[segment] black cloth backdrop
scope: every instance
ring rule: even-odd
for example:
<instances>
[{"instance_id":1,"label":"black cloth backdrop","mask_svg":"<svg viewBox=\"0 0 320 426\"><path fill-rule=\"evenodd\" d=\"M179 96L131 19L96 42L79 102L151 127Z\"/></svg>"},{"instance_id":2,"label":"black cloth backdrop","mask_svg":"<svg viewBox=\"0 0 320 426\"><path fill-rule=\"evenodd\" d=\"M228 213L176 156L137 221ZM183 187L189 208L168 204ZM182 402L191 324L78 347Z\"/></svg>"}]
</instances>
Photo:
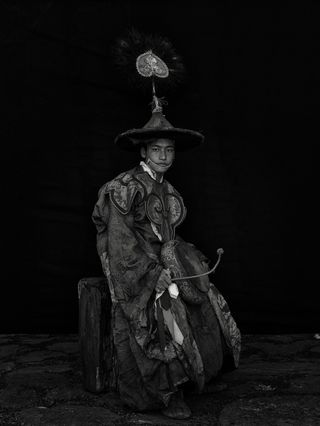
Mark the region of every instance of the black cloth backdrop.
<instances>
[{"instance_id":1,"label":"black cloth backdrop","mask_svg":"<svg viewBox=\"0 0 320 426\"><path fill-rule=\"evenodd\" d=\"M110 63L109 48L112 41L132 26L139 30L167 36L184 59L189 76L185 86L169 97L165 115L175 125L203 131L207 140L201 148L177 156L175 166L168 174L168 179L183 194L189 215L179 232L188 241L193 242L214 262L217 248L223 247L225 251L222 263L213 280L227 299L240 328L245 332L319 332L319 303L316 297L318 263L316 229L318 218L315 207L319 192L315 174L317 158L319 102L319 8L306 2L285 5L266 3L248 7L236 2L197 2L188 6L183 2L147 1L43 1L1 0L0 7L1 69L3 73L1 94L3 195L5 257L2 268L1 310L2 318L0 332L76 332L78 317L77 282L81 277L102 275L95 247L95 230L90 218L100 185L138 162L137 155L118 152L113 143L115 136L122 131L145 124L150 114L150 97L129 91Z\"/></svg>"}]
</instances>

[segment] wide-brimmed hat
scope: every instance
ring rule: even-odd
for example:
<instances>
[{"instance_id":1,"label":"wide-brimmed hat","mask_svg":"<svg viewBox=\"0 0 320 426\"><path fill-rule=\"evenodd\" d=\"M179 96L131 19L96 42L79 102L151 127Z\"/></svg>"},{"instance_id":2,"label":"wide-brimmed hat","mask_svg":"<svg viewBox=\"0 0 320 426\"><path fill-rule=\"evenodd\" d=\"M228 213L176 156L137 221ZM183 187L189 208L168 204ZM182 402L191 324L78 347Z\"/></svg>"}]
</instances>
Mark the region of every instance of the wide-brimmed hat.
<instances>
[{"instance_id":1,"label":"wide-brimmed hat","mask_svg":"<svg viewBox=\"0 0 320 426\"><path fill-rule=\"evenodd\" d=\"M158 138L170 139L175 141L175 149L178 151L185 151L193 148L199 145L204 141L204 137L200 132L187 129L174 127L165 117L160 108L158 110L154 110L148 122L141 128L136 128L125 131L116 137L115 142L122 150L133 151L140 147L141 145Z\"/></svg>"}]
</instances>

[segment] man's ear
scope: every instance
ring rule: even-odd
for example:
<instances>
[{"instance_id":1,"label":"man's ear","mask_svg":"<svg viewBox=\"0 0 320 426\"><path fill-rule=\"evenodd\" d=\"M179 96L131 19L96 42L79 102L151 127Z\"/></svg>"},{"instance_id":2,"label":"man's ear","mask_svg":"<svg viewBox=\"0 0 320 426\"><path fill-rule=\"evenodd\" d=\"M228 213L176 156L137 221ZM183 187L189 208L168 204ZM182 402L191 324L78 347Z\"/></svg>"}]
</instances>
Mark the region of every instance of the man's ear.
<instances>
[{"instance_id":1,"label":"man's ear","mask_svg":"<svg viewBox=\"0 0 320 426\"><path fill-rule=\"evenodd\" d=\"M143 145L140 149L140 154L143 159L147 158L146 157L146 149Z\"/></svg>"}]
</instances>

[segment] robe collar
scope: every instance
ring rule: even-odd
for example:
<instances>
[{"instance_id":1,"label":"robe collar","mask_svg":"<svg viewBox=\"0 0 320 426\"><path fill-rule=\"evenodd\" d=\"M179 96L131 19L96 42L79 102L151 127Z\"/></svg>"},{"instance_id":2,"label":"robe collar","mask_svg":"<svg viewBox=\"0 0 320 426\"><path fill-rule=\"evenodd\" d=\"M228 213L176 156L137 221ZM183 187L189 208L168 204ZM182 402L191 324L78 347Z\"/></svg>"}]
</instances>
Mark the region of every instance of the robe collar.
<instances>
[{"instance_id":1,"label":"robe collar","mask_svg":"<svg viewBox=\"0 0 320 426\"><path fill-rule=\"evenodd\" d=\"M156 177L156 173L143 161L142 162L141 160L140 165L143 169L153 180L157 181ZM160 180L160 183L164 182L163 181L163 175Z\"/></svg>"}]
</instances>

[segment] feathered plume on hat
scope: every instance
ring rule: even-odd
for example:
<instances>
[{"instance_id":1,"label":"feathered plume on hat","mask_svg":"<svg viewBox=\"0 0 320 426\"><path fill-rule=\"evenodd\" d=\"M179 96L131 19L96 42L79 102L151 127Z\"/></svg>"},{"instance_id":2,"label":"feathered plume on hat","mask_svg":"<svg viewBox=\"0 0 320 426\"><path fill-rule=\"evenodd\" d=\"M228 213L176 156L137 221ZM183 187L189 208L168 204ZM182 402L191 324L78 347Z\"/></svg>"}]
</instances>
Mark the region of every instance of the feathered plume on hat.
<instances>
[{"instance_id":1,"label":"feathered plume on hat","mask_svg":"<svg viewBox=\"0 0 320 426\"><path fill-rule=\"evenodd\" d=\"M118 146L126 150L133 150L136 146L149 139L154 138L167 138L176 140L176 150L185 150L200 144L204 138L201 133L191 130L176 128L168 122L162 112L165 100L157 96L156 90L160 89L162 93L168 93L184 81L186 76L185 69L182 59L176 52L169 40L163 37L155 35L145 35L134 29L128 32L126 36L117 39L112 49L114 62L118 69L124 76L130 87L144 91L152 91L152 116L146 125L139 129L132 129L120 134L115 141Z\"/></svg>"},{"instance_id":2,"label":"feathered plume on hat","mask_svg":"<svg viewBox=\"0 0 320 426\"><path fill-rule=\"evenodd\" d=\"M157 35L145 35L133 28L123 37L117 39L112 49L115 66L128 82L129 87L147 92L150 91L150 76L153 81L157 80L156 84L161 93L167 93L179 85L185 80L186 74L184 65L181 56L177 54L171 43L167 38Z\"/></svg>"}]
</instances>

